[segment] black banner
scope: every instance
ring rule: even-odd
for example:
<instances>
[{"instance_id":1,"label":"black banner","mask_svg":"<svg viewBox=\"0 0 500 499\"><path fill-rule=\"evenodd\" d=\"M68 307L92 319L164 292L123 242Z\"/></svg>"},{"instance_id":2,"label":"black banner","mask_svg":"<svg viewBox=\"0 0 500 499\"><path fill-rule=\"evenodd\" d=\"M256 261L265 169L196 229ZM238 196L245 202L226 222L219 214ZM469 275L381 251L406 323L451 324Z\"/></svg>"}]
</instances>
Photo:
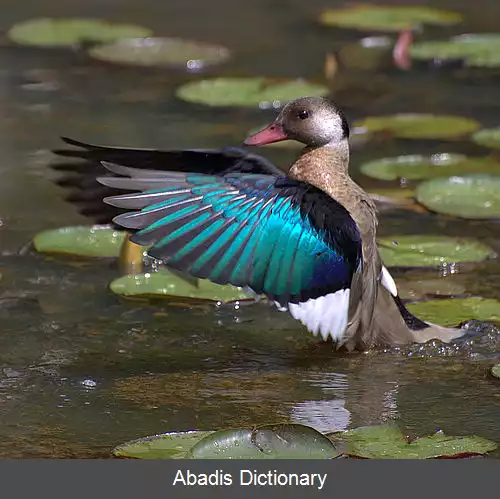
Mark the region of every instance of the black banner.
<instances>
[{"instance_id":1,"label":"black banner","mask_svg":"<svg viewBox=\"0 0 500 499\"><path fill-rule=\"evenodd\" d=\"M137 460L41 461L0 461L0 493L2 498L10 499L21 498L81 499L100 498L112 499L167 498L264 498L285 497L289 499L323 497L348 499L355 498L405 498L411 497L428 498L468 498L488 495L496 498L500 489L500 463L496 460L473 459L469 460L440 460L408 461L339 459L335 460L301 461L297 460L225 461L174 460L156 461Z\"/></svg>"}]
</instances>

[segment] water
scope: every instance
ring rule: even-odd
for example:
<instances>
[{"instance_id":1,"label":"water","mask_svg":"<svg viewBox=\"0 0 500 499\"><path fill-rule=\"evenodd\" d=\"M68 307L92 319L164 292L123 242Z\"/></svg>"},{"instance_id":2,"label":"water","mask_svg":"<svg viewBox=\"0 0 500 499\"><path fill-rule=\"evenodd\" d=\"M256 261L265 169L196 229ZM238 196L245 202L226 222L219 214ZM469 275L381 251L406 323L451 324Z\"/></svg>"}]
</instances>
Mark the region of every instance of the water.
<instances>
[{"instance_id":1,"label":"water","mask_svg":"<svg viewBox=\"0 0 500 499\"><path fill-rule=\"evenodd\" d=\"M64 203L48 169L49 149L59 146L59 134L99 143L157 147L211 147L240 143L247 132L273 118L272 111L210 109L179 102L172 97L175 86L201 76L176 72L112 67L91 62L70 52L0 47L0 273L0 457L108 457L111 447L126 440L163 431L222 428L280 421L297 421L326 431L396 420L410 436L441 430L451 434L478 434L500 442L500 386L486 375L500 350L496 336L476 339L470 344L440 349L434 346L367 354L339 355L306 334L296 321L264 304L235 309L164 302L152 304L121 299L108 292L107 283L119 274L116 265L110 261L86 262L18 253L38 230L86 222ZM155 2L73 1L63 3L26 1L2 13L2 28L27 17L85 15L148 25L160 35L184 36L224 44L235 50L234 61L211 74L294 76L321 79L324 53L356 39L355 32L323 29L312 22L322 7L337 5L335 1L255 0L244 7L228 0ZM345 107L350 120L367 114L406 111L459 113L479 119L485 126L499 124L498 79L484 75L477 77L458 71L437 72L417 70L407 74L388 67L384 73L343 72L335 84L337 101ZM382 214L381 235L416 232L474 236L500 250L497 223L475 222L397 211ZM462 30L495 31L500 8L497 0L447 1L434 2L437 6L461 10L469 17ZM468 292L496 298L500 289L500 264L494 261L457 276ZM430 150L431 144L395 141L372 144L353 153L353 173L364 159ZM454 151L478 152L477 147L464 143L436 145ZM294 157L292 152L269 151L268 155L285 165ZM438 270L410 272L413 277L439 277ZM431 37L452 30L430 29L426 36ZM367 189L380 185L358 176ZM396 272L400 281L408 277Z\"/></svg>"}]
</instances>

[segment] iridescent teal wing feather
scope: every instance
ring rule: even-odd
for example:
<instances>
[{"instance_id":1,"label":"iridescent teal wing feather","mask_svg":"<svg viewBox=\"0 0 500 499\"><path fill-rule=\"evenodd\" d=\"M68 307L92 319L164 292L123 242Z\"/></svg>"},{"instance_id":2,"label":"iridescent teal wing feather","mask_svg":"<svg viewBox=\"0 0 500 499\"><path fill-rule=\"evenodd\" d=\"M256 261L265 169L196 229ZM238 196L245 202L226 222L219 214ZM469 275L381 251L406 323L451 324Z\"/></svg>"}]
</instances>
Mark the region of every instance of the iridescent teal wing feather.
<instances>
[{"instance_id":1,"label":"iridescent teal wing feather","mask_svg":"<svg viewBox=\"0 0 500 499\"><path fill-rule=\"evenodd\" d=\"M217 283L251 287L258 294L263 293L282 304L299 302L349 287L353 273L361 260L361 239L356 225L346 210L323 192L307 184L288 179L265 175L235 173L222 176L137 169L105 163L106 167L117 176L100 178L100 182L112 188L138 192L107 198L105 202L125 210L138 210L124 213L113 219L116 224L135 231L132 239L135 243L151 247L148 253L155 258L163 260L171 267L188 272L196 277L209 279Z\"/></svg>"}]
</instances>

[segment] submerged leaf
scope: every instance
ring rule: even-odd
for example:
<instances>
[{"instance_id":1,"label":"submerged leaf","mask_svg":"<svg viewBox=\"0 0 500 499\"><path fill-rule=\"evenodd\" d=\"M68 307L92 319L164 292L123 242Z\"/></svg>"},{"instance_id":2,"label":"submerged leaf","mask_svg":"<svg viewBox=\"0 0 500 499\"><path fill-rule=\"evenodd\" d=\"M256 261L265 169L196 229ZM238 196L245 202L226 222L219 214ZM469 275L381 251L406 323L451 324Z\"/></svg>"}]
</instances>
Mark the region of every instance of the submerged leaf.
<instances>
[{"instance_id":1,"label":"submerged leaf","mask_svg":"<svg viewBox=\"0 0 500 499\"><path fill-rule=\"evenodd\" d=\"M500 149L500 127L479 130L472 135L472 140L479 145L487 147L496 149ZM499 51L500 54L500 48Z\"/></svg>"},{"instance_id":2,"label":"submerged leaf","mask_svg":"<svg viewBox=\"0 0 500 499\"><path fill-rule=\"evenodd\" d=\"M258 427L252 430L246 429L225 430L213 433L200 441L192 448L187 457L199 459L324 459L336 457L340 454L330 440L322 434L310 427L298 424L278 424Z\"/></svg>"},{"instance_id":3,"label":"submerged leaf","mask_svg":"<svg viewBox=\"0 0 500 499\"><path fill-rule=\"evenodd\" d=\"M500 301L492 299L487 299L479 297L464 298L435 300L407 304L407 308L421 319L427 322L431 322L446 326L453 326L466 321L473 320L477 320L500 323Z\"/></svg>"},{"instance_id":4,"label":"submerged leaf","mask_svg":"<svg viewBox=\"0 0 500 499\"><path fill-rule=\"evenodd\" d=\"M492 172L500 172L500 163L492 157L468 157L464 155L451 153L437 153L429 156L415 155L406 155L390 158L385 158L368 162L361 165L361 172L370 177L383 180L395 180L404 178L411 180L458 175L470 173L481 172L487 173Z\"/></svg>"},{"instance_id":5,"label":"submerged leaf","mask_svg":"<svg viewBox=\"0 0 500 499\"><path fill-rule=\"evenodd\" d=\"M260 107L279 107L290 101L305 95L314 96L323 96L329 93L328 87L303 80L294 80L282 81L261 77L253 78L217 78L191 82L179 87L176 93L178 98L191 102L214 106L237 106Z\"/></svg>"},{"instance_id":6,"label":"submerged leaf","mask_svg":"<svg viewBox=\"0 0 500 499\"><path fill-rule=\"evenodd\" d=\"M358 128L361 134L362 129L366 133L377 133L382 132L391 133L394 137L413 139L452 139L461 137L477 130L480 126L478 122L472 119L458 116L423 114L397 114L395 115L368 117L354 123L354 127Z\"/></svg>"},{"instance_id":7,"label":"submerged leaf","mask_svg":"<svg viewBox=\"0 0 500 499\"><path fill-rule=\"evenodd\" d=\"M495 378L500 379L500 363L499 363L495 365L491 368L491 373Z\"/></svg>"},{"instance_id":8,"label":"submerged leaf","mask_svg":"<svg viewBox=\"0 0 500 499\"><path fill-rule=\"evenodd\" d=\"M218 285L208 280L202 279L198 280L196 284L190 279L185 279L181 276L166 269L161 269L157 272L124 276L114 280L110 284L110 288L115 294L132 297L142 297L146 298L153 297L179 297L220 302L227 302L247 300L252 300L254 297L241 289L230 285Z\"/></svg>"},{"instance_id":9,"label":"submerged leaf","mask_svg":"<svg viewBox=\"0 0 500 499\"><path fill-rule=\"evenodd\" d=\"M475 436L447 436L440 432L430 436L417 438L411 442L407 441L403 434L397 427L389 425L372 426L357 428L346 432L339 437L347 442L348 453L356 457L372 459L424 459L444 457L459 457L473 455L482 455L497 449L497 444L481 437Z\"/></svg>"},{"instance_id":10,"label":"submerged leaf","mask_svg":"<svg viewBox=\"0 0 500 499\"><path fill-rule=\"evenodd\" d=\"M442 25L450 25L458 23L462 20L461 14L455 12L436 9L431 7L423 6L396 6L374 5L356 5L356 6L340 9L327 9L321 14L319 19L321 23L326 25L347 28L353 28L363 30L399 31L405 29L424 23Z\"/></svg>"},{"instance_id":11,"label":"submerged leaf","mask_svg":"<svg viewBox=\"0 0 500 499\"><path fill-rule=\"evenodd\" d=\"M130 441L116 447L112 452L115 457L145 459L172 459L183 458L188 451L200 440L214 432L208 431L189 431L185 432L174 432L155 435Z\"/></svg>"},{"instance_id":12,"label":"submerged leaf","mask_svg":"<svg viewBox=\"0 0 500 499\"><path fill-rule=\"evenodd\" d=\"M63 19L41 18L23 21L13 26L8 32L9 38L16 43L26 45L49 46L69 46L85 42L110 42L126 38L138 38L151 36L152 31L144 27L126 24L116 24L97 19L73 18Z\"/></svg>"},{"instance_id":13,"label":"submerged leaf","mask_svg":"<svg viewBox=\"0 0 500 499\"><path fill-rule=\"evenodd\" d=\"M143 66L183 66L190 71L200 70L207 66L221 63L229 59L230 53L227 48L193 41L174 38L132 38L94 47L89 50L89 55L96 59L108 62L130 65Z\"/></svg>"},{"instance_id":14,"label":"submerged leaf","mask_svg":"<svg viewBox=\"0 0 500 499\"><path fill-rule=\"evenodd\" d=\"M120 253L121 248L126 236L126 232L116 230L108 226L76 226L74 227L67 227L40 232L34 238L33 243L36 250L41 253L59 253L71 255L90 257L118 257Z\"/></svg>"},{"instance_id":15,"label":"submerged leaf","mask_svg":"<svg viewBox=\"0 0 500 499\"><path fill-rule=\"evenodd\" d=\"M463 34L444 41L429 41L414 44L410 49L410 53L413 59L430 60L463 60L467 66L476 67L500 67L500 34Z\"/></svg>"},{"instance_id":16,"label":"submerged leaf","mask_svg":"<svg viewBox=\"0 0 500 499\"><path fill-rule=\"evenodd\" d=\"M472 239L443 236L411 235L396 236L378 239L380 252L385 265L389 267L408 267L433 266L459 262L471 262L484 260L495 255L493 249L486 245Z\"/></svg>"},{"instance_id":17,"label":"submerged leaf","mask_svg":"<svg viewBox=\"0 0 500 499\"><path fill-rule=\"evenodd\" d=\"M441 278L427 279L418 279L404 280L398 279L397 285L399 296L403 299L422 299L427 296L452 296L461 295L466 292L466 287L449 277L439 277Z\"/></svg>"},{"instance_id":18,"label":"submerged leaf","mask_svg":"<svg viewBox=\"0 0 500 499\"><path fill-rule=\"evenodd\" d=\"M483 219L500 218L500 176L480 175L456 176L445 178L438 178L422 182L416 189L416 196L418 201L432 211L443 214L469 219Z\"/></svg>"}]
</instances>

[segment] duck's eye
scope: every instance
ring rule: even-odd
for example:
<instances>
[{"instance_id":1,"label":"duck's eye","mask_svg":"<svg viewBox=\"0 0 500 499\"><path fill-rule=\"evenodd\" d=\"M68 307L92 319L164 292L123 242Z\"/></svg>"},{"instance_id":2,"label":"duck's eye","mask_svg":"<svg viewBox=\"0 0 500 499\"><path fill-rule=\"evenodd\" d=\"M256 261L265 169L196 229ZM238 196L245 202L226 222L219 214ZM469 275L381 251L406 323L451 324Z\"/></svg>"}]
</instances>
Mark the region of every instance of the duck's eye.
<instances>
[{"instance_id":1,"label":"duck's eye","mask_svg":"<svg viewBox=\"0 0 500 499\"><path fill-rule=\"evenodd\" d=\"M309 112L305 110L301 110L303 111L299 111L297 115L301 120L307 119L309 116Z\"/></svg>"}]
</instances>

